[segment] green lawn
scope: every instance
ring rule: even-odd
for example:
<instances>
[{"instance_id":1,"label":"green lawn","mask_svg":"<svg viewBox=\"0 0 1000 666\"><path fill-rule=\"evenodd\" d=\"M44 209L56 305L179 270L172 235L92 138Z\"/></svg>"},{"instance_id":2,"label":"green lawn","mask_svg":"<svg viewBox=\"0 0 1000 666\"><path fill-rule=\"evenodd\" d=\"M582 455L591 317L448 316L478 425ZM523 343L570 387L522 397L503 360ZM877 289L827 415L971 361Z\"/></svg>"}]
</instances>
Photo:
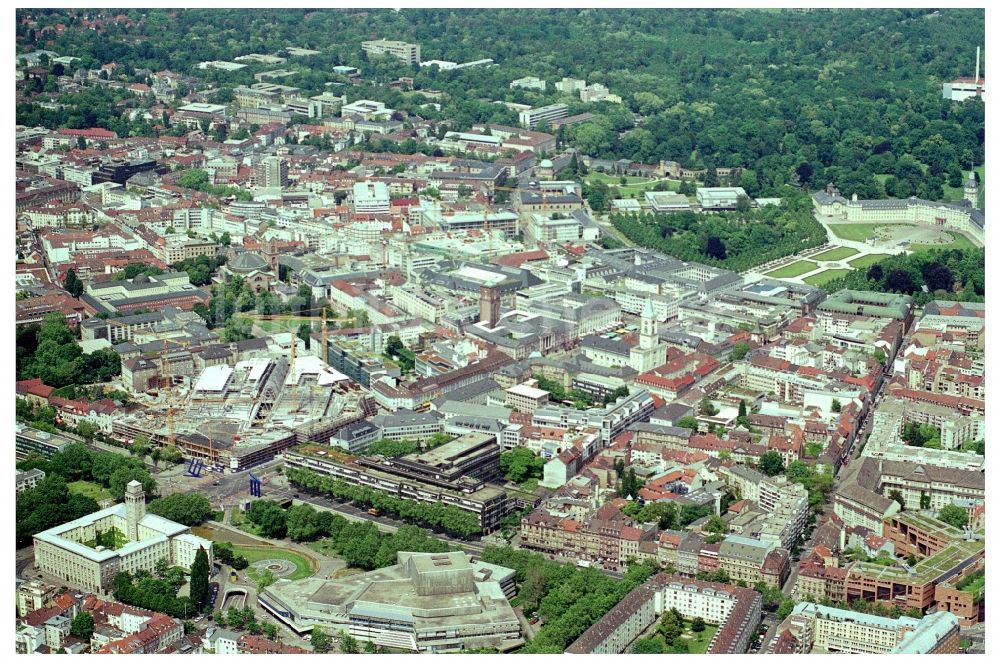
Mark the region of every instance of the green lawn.
<instances>
[{"instance_id":1,"label":"green lawn","mask_svg":"<svg viewBox=\"0 0 1000 666\"><path fill-rule=\"evenodd\" d=\"M112 498L112 494L108 490L97 484L87 481L79 480L67 484L69 491L74 494L84 495L93 499L99 503L103 500Z\"/></svg>"},{"instance_id":2,"label":"green lawn","mask_svg":"<svg viewBox=\"0 0 1000 666\"><path fill-rule=\"evenodd\" d=\"M520 485L521 490L528 492L532 492L537 489L540 479L535 478L531 478L526 481Z\"/></svg>"},{"instance_id":3,"label":"green lawn","mask_svg":"<svg viewBox=\"0 0 1000 666\"><path fill-rule=\"evenodd\" d=\"M968 592L977 595L981 594L985 588L985 572L984 570L965 578L964 580L960 581L960 585L958 589L963 592Z\"/></svg>"},{"instance_id":4,"label":"green lawn","mask_svg":"<svg viewBox=\"0 0 1000 666\"><path fill-rule=\"evenodd\" d=\"M809 258L817 261L839 261L855 255L859 252L855 249L847 247L837 247L812 256Z\"/></svg>"},{"instance_id":5,"label":"green lawn","mask_svg":"<svg viewBox=\"0 0 1000 666\"><path fill-rule=\"evenodd\" d=\"M307 319L297 319L265 320L254 320L254 323L266 332L271 333L297 332L300 324L304 323L311 324L312 322Z\"/></svg>"},{"instance_id":6,"label":"green lawn","mask_svg":"<svg viewBox=\"0 0 1000 666\"><path fill-rule=\"evenodd\" d=\"M591 171L583 178L590 182L604 182L610 186L620 186L621 176L593 171ZM633 185L637 183L649 182L650 178L639 176L626 176L626 185Z\"/></svg>"},{"instance_id":7,"label":"green lawn","mask_svg":"<svg viewBox=\"0 0 1000 666\"><path fill-rule=\"evenodd\" d=\"M847 262L854 268L865 268L892 256L887 254L869 254Z\"/></svg>"},{"instance_id":8,"label":"green lawn","mask_svg":"<svg viewBox=\"0 0 1000 666\"><path fill-rule=\"evenodd\" d=\"M243 555L252 566L246 570L248 575L253 580L257 581L257 574L252 565L256 562L269 559L283 559L292 562L296 567L295 573L286 577L295 580L302 579L311 576L315 571L314 563L302 554L292 550L276 547L258 547L234 546L233 551L235 556Z\"/></svg>"},{"instance_id":9,"label":"green lawn","mask_svg":"<svg viewBox=\"0 0 1000 666\"><path fill-rule=\"evenodd\" d=\"M779 278L786 278L795 277L816 269L818 265L811 261L803 260L799 260L768 273L766 275L770 277Z\"/></svg>"},{"instance_id":10,"label":"green lawn","mask_svg":"<svg viewBox=\"0 0 1000 666\"><path fill-rule=\"evenodd\" d=\"M661 183L656 180L644 177L626 176L626 185L621 185L621 176L592 172L583 178L589 183L604 182L612 189L614 198L642 198L644 192L652 189ZM680 181L666 180L668 191L678 192Z\"/></svg>"},{"instance_id":11,"label":"green lawn","mask_svg":"<svg viewBox=\"0 0 1000 666\"><path fill-rule=\"evenodd\" d=\"M833 224L829 225L834 235L841 239L853 241L865 241L873 235L875 229L886 225L879 223L851 223L849 224ZM908 227L913 225L904 225Z\"/></svg>"},{"instance_id":12,"label":"green lawn","mask_svg":"<svg viewBox=\"0 0 1000 666\"><path fill-rule=\"evenodd\" d=\"M907 248L915 252L938 249L962 249L964 250L973 249L977 247L968 237L960 233L950 233L953 242L946 244L912 244Z\"/></svg>"},{"instance_id":13,"label":"green lawn","mask_svg":"<svg viewBox=\"0 0 1000 666\"><path fill-rule=\"evenodd\" d=\"M830 269L804 279L805 282L813 286L821 286L829 281L843 276L852 271L845 269Z\"/></svg>"},{"instance_id":14,"label":"green lawn","mask_svg":"<svg viewBox=\"0 0 1000 666\"><path fill-rule=\"evenodd\" d=\"M951 187L946 184L943 187L945 201L959 201L964 198L964 181L968 174L967 169L963 168L963 186L955 187ZM976 166L975 170L979 176L979 184L980 200L982 201L985 188L985 165Z\"/></svg>"},{"instance_id":15,"label":"green lawn","mask_svg":"<svg viewBox=\"0 0 1000 666\"><path fill-rule=\"evenodd\" d=\"M245 512L235 507L231 510L230 522L233 526L245 531L259 536L260 532L259 527L246 518Z\"/></svg>"},{"instance_id":16,"label":"green lawn","mask_svg":"<svg viewBox=\"0 0 1000 666\"><path fill-rule=\"evenodd\" d=\"M334 546L334 543L328 538L324 538L306 544L309 548L329 557L340 557Z\"/></svg>"},{"instance_id":17,"label":"green lawn","mask_svg":"<svg viewBox=\"0 0 1000 666\"><path fill-rule=\"evenodd\" d=\"M705 623L706 627L704 631L699 634L691 635L689 628L682 637L682 638L688 642L689 648L689 654L705 654L708 645L718 630L718 626Z\"/></svg>"}]
</instances>

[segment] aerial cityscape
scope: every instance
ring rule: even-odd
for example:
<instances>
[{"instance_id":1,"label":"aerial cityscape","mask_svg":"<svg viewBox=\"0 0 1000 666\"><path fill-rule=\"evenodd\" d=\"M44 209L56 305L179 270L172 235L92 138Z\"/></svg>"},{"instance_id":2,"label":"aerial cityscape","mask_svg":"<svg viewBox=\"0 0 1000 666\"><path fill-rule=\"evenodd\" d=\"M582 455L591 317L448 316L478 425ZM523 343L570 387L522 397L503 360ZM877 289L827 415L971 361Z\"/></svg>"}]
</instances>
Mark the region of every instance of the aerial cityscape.
<instances>
[{"instance_id":1,"label":"aerial cityscape","mask_svg":"<svg viewBox=\"0 0 1000 666\"><path fill-rule=\"evenodd\" d=\"M22 654L954 654L985 652L985 11L981 9L128 9L18 9L16 13L16 652Z\"/></svg>"}]
</instances>

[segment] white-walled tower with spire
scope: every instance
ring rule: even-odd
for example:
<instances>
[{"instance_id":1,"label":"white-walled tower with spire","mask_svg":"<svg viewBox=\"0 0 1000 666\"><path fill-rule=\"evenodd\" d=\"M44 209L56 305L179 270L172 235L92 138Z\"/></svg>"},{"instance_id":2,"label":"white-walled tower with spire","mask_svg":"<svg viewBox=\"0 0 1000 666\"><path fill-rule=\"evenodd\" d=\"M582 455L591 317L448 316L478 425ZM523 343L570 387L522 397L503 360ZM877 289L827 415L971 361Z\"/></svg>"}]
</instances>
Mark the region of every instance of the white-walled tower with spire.
<instances>
[{"instance_id":1,"label":"white-walled tower with spire","mask_svg":"<svg viewBox=\"0 0 1000 666\"><path fill-rule=\"evenodd\" d=\"M666 354L667 344L660 342L657 329L656 314L651 299L647 298L640 316L640 332L638 345L632 347L629 353L629 365L640 372L646 372L666 363Z\"/></svg>"},{"instance_id":2,"label":"white-walled tower with spire","mask_svg":"<svg viewBox=\"0 0 1000 666\"><path fill-rule=\"evenodd\" d=\"M640 346L644 349L652 349L658 342L658 336L656 326L655 311L653 307L651 299L647 298L641 313L640 336Z\"/></svg>"}]
</instances>

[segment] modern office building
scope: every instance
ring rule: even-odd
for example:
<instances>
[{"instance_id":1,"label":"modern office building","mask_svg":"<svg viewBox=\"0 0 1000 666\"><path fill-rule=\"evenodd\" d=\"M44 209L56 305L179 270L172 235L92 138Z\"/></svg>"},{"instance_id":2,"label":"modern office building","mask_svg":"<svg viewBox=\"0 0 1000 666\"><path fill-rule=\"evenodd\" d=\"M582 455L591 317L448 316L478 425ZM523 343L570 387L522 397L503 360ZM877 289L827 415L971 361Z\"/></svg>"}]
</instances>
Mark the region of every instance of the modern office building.
<instances>
[{"instance_id":1,"label":"modern office building","mask_svg":"<svg viewBox=\"0 0 1000 666\"><path fill-rule=\"evenodd\" d=\"M77 443L78 440L62 434L46 432L20 423L15 423L15 438L16 456L19 461L32 454L40 455L48 458L55 454L60 452L71 443Z\"/></svg>"},{"instance_id":2,"label":"modern office building","mask_svg":"<svg viewBox=\"0 0 1000 666\"><path fill-rule=\"evenodd\" d=\"M366 53L372 55L377 55L388 54L398 59L405 64L410 65L418 65L421 61L421 48L419 44L412 44L400 41L396 41L381 39L362 42L362 50Z\"/></svg>"},{"instance_id":3,"label":"modern office building","mask_svg":"<svg viewBox=\"0 0 1000 666\"><path fill-rule=\"evenodd\" d=\"M359 214L390 214L390 198L388 189L385 183L374 181L356 182L353 187L353 197L354 213Z\"/></svg>"},{"instance_id":4,"label":"modern office building","mask_svg":"<svg viewBox=\"0 0 1000 666\"><path fill-rule=\"evenodd\" d=\"M533 129L543 122L549 122L563 118L568 117L568 106L564 104L559 103L541 107L526 110L519 112L519 121L521 125L529 129Z\"/></svg>"},{"instance_id":5,"label":"modern office building","mask_svg":"<svg viewBox=\"0 0 1000 666\"><path fill-rule=\"evenodd\" d=\"M288 172L288 163L282 158L278 156L268 156L263 159L254 170L255 182L258 187L271 188L287 187L289 185Z\"/></svg>"},{"instance_id":6,"label":"modern office building","mask_svg":"<svg viewBox=\"0 0 1000 666\"><path fill-rule=\"evenodd\" d=\"M519 506L503 488L492 483L500 478L499 458L500 450L495 436L487 433L471 432L434 449L391 459L380 456L352 456L336 449L307 444L284 452L284 463L294 484L297 469L335 478L352 486L360 486L403 499L430 504L439 503L473 514L479 522L482 533L495 531L504 517Z\"/></svg>"},{"instance_id":7,"label":"modern office building","mask_svg":"<svg viewBox=\"0 0 1000 666\"><path fill-rule=\"evenodd\" d=\"M97 184L107 182L113 182L121 185L125 185L126 181L133 176L140 173L159 169L156 160L137 160L132 162L120 161L110 161L103 164L100 167L92 176L92 183Z\"/></svg>"}]
</instances>

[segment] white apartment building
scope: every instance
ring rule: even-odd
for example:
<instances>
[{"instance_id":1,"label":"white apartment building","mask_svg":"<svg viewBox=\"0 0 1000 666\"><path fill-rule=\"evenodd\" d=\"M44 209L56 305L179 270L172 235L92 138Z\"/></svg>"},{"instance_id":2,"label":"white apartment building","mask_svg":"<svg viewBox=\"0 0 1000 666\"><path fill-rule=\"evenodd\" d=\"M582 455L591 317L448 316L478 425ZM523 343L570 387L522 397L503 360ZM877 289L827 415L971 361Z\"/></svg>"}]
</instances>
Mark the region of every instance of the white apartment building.
<instances>
[{"instance_id":1,"label":"white apartment building","mask_svg":"<svg viewBox=\"0 0 1000 666\"><path fill-rule=\"evenodd\" d=\"M533 129L543 122L549 122L563 118L568 117L568 106L564 104L558 103L550 105L526 110L519 113L519 121L521 125L529 129Z\"/></svg>"},{"instance_id":2,"label":"white apartment building","mask_svg":"<svg viewBox=\"0 0 1000 666\"><path fill-rule=\"evenodd\" d=\"M796 605L792 615L812 621L812 633L813 651L819 651L858 654L880 654L890 652L903 638L907 633L916 629L921 620L905 616L894 619L823 606L812 603L803 602Z\"/></svg>"},{"instance_id":3,"label":"white apartment building","mask_svg":"<svg viewBox=\"0 0 1000 666\"><path fill-rule=\"evenodd\" d=\"M22 471L18 470L16 476L16 493L20 493L26 490L34 489L40 481L44 479L46 475L44 471L37 469Z\"/></svg>"},{"instance_id":4,"label":"white apartment building","mask_svg":"<svg viewBox=\"0 0 1000 666\"><path fill-rule=\"evenodd\" d=\"M611 93L607 87L599 83L594 83L579 90L579 95L582 102L586 103L606 101L616 103L621 103L623 99L619 96Z\"/></svg>"},{"instance_id":5,"label":"white apartment building","mask_svg":"<svg viewBox=\"0 0 1000 666\"><path fill-rule=\"evenodd\" d=\"M547 84L545 80L534 76L527 76L510 82L510 89L514 89L519 88L546 91Z\"/></svg>"},{"instance_id":6,"label":"white apartment building","mask_svg":"<svg viewBox=\"0 0 1000 666\"><path fill-rule=\"evenodd\" d=\"M415 288L411 284L399 286L391 286L386 290L394 305L403 311L436 324L446 313L446 302L442 299Z\"/></svg>"},{"instance_id":7,"label":"white apartment building","mask_svg":"<svg viewBox=\"0 0 1000 666\"><path fill-rule=\"evenodd\" d=\"M506 400L506 404L515 410L524 413L531 413L547 404L549 400L550 393L539 388L537 380L531 379L522 384L516 385L505 390Z\"/></svg>"},{"instance_id":8,"label":"white apartment building","mask_svg":"<svg viewBox=\"0 0 1000 666\"><path fill-rule=\"evenodd\" d=\"M562 80L554 84L556 90L564 94L574 94L583 90L586 86L586 81L569 77L564 77Z\"/></svg>"},{"instance_id":9,"label":"white apartment building","mask_svg":"<svg viewBox=\"0 0 1000 666\"><path fill-rule=\"evenodd\" d=\"M419 44L414 44L398 41L379 39L379 40L362 41L362 49L366 54L374 55L389 54L398 59L405 64L410 65L415 65L421 63L421 48Z\"/></svg>"},{"instance_id":10,"label":"white apartment building","mask_svg":"<svg viewBox=\"0 0 1000 666\"><path fill-rule=\"evenodd\" d=\"M390 214L390 196L386 184L378 181L364 181L355 183L353 187L353 205L355 214Z\"/></svg>"}]
</instances>

